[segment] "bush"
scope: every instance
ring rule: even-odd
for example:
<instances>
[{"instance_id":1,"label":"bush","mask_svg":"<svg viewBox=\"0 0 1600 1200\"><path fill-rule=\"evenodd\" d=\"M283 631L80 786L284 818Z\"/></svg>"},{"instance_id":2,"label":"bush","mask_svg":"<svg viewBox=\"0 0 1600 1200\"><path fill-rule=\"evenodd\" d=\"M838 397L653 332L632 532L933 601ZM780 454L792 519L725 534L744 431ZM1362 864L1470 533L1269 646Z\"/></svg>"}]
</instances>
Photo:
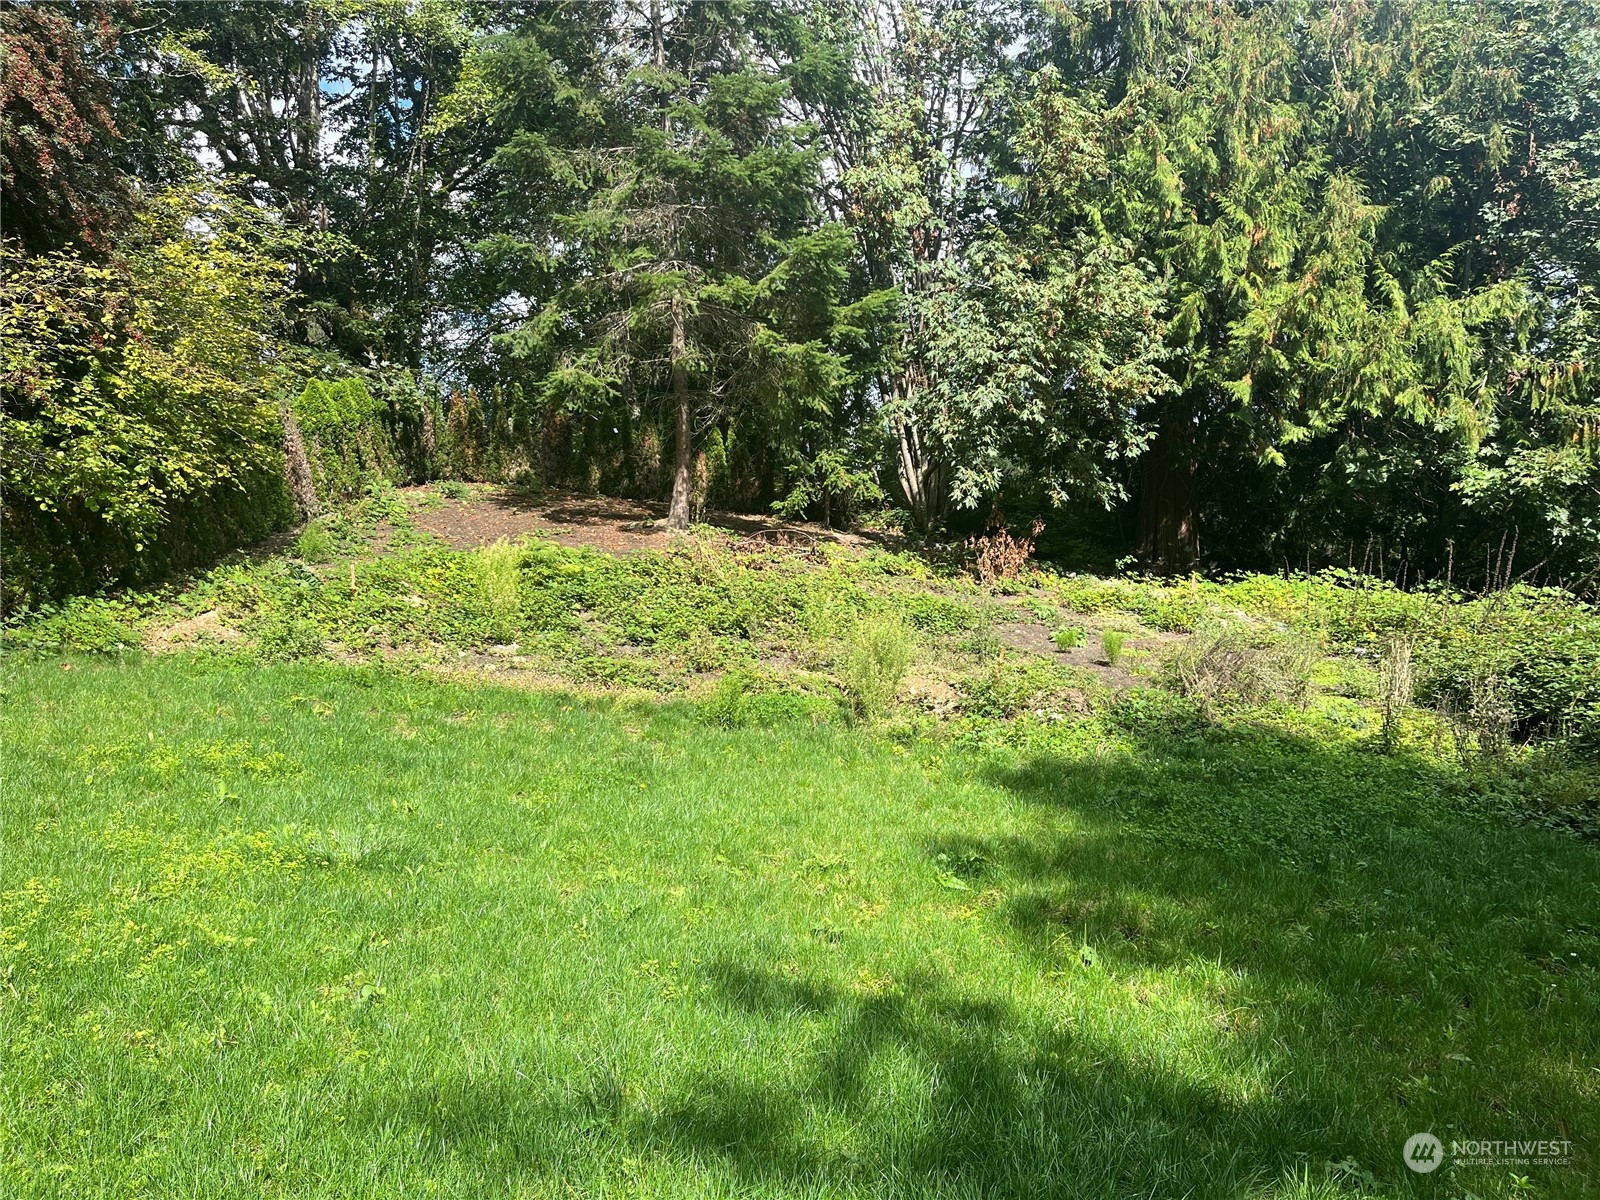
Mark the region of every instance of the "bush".
<instances>
[{"instance_id":1,"label":"bush","mask_svg":"<svg viewBox=\"0 0 1600 1200\"><path fill-rule=\"evenodd\" d=\"M36 610L16 613L6 622L5 643L8 648L45 651L77 651L95 653L110 653L134 647L140 643L141 601L148 602L150 598L133 596L113 597L71 597L60 605L45 604Z\"/></svg>"},{"instance_id":2,"label":"bush","mask_svg":"<svg viewBox=\"0 0 1600 1200\"><path fill-rule=\"evenodd\" d=\"M324 652L326 645L326 631L318 622L309 617L296 615L287 611L273 611L256 627L257 650L265 657L273 659L295 660L319 657Z\"/></svg>"},{"instance_id":3,"label":"bush","mask_svg":"<svg viewBox=\"0 0 1600 1200\"><path fill-rule=\"evenodd\" d=\"M903 610L911 626L926 633L951 635L975 629L983 623L982 615L973 606L941 596L931 595L913 595L906 598Z\"/></svg>"},{"instance_id":4,"label":"bush","mask_svg":"<svg viewBox=\"0 0 1600 1200\"><path fill-rule=\"evenodd\" d=\"M1044 528L1043 521L1035 519L1028 536L1015 536L1003 525L998 525L991 534L970 537L965 545L973 557L973 569L980 580L985 583L1014 579L1022 573L1033 553L1036 541Z\"/></svg>"},{"instance_id":5,"label":"bush","mask_svg":"<svg viewBox=\"0 0 1600 1200\"><path fill-rule=\"evenodd\" d=\"M158 578L287 526L293 515L283 471L281 416L264 382L285 348L273 335L281 320L284 262L275 257L283 236L262 213L219 192L182 189L148 196L115 257L98 266L67 251L29 256L0 247L0 370L8 390L0 417L0 491L4 492L3 600L9 607Z\"/></svg>"},{"instance_id":6,"label":"bush","mask_svg":"<svg viewBox=\"0 0 1600 1200\"><path fill-rule=\"evenodd\" d=\"M869 720L883 712L896 693L912 658L912 642L908 631L897 621L887 618L873 618L859 624L846 642L836 665L840 684L856 716Z\"/></svg>"},{"instance_id":7,"label":"bush","mask_svg":"<svg viewBox=\"0 0 1600 1200\"><path fill-rule=\"evenodd\" d=\"M1009 719L1023 712L1040 706L1063 690L1061 678L1053 666L1044 661L1025 659L1010 663L998 656L991 668L962 681L957 685L963 699L962 710L970 716L998 719Z\"/></svg>"},{"instance_id":8,"label":"bush","mask_svg":"<svg viewBox=\"0 0 1600 1200\"><path fill-rule=\"evenodd\" d=\"M752 681L748 674L741 672L729 672L719 680L703 706L704 713L711 723L726 729L737 728L743 724L746 695Z\"/></svg>"},{"instance_id":9,"label":"bush","mask_svg":"<svg viewBox=\"0 0 1600 1200\"><path fill-rule=\"evenodd\" d=\"M1249 705L1275 699L1304 707L1313 692L1312 674L1319 656L1317 645L1307 636L1294 631L1268 632L1254 630L1238 621L1213 619L1202 622L1185 646L1171 657L1167 665L1168 682L1184 695L1209 708L1222 701L1233 700Z\"/></svg>"},{"instance_id":10,"label":"bush","mask_svg":"<svg viewBox=\"0 0 1600 1200\"><path fill-rule=\"evenodd\" d=\"M474 557L474 567L481 595L490 613L489 636L508 642L516 636L520 602L519 586L522 551L502 537L491 545L478 550Z\"/></svg>"},{"instance_id":11,"label":"bush","mask_svg":"<svg viewBox=\"0 0 1600 1200\"><path fill-rule=\"evenodd\" d=\"M295 418L306 441L316 492L322 500L335 501L356 497L371 481L401 482L406 474L384 416L389 415L385 405L373 397L361 377L349 377L331 382L312 377L292 406Z\"/></svg>"}]
</instances>

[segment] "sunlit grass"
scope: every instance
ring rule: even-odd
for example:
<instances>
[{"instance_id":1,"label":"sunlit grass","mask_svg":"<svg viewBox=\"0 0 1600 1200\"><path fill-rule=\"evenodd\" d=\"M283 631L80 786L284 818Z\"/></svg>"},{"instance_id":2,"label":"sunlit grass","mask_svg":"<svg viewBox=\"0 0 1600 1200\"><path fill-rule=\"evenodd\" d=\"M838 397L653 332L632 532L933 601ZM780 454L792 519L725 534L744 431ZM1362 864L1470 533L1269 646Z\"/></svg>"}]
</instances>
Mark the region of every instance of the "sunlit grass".
<instances>
[{"instance_id":1,"label":"sunlit grass","mask_svg":"<svg viewBox=\"0 0 1600 1200\"><path fill-rule=\"evenodd\" d=\"M240 667L221 660L44 658L6 665L0 1191L21 1196L776 1195L970 1196L1511 1195L1521 1174L1538 1195L1587 1195L1600 1131L1600 856L1591 844L1462 812L1443 766L1273 727L999 726L960 745L888 741L839 722L724 729L692 707L596 702L318 664ZM1571 1138L1572 1166L1409 1173L1399 1150L1420 1129L1450 1138Z\"/></svg>"}]
</instances>

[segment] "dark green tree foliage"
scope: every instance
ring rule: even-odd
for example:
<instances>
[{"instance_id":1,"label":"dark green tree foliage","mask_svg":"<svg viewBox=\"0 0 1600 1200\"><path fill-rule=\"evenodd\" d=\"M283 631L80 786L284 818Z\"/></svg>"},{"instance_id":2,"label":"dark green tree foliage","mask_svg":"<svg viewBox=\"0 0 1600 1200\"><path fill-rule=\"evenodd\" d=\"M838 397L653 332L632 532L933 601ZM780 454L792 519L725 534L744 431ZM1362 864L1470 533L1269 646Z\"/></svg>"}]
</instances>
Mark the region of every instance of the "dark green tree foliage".
<instances>
[{"instance_id":1,"label":"dark green tree foliage","mask_svg":"<svg viewBox=\"0 0 1600 1200\"><path fill-rule=\"evenodd\" d=\"M653 3L641 22L616 29L610 58L589 80L597 127L588 141L565 148L513 136L499 164L507 172L552 171L570 184L575 206L552 216L539 266L559 283L547 304L502 342L511 358L536 372L540 403L592 426L622 430L625 456L651 406L664 413L661 441L672 447L670 524L687 526L696 490L696 450L710 429L725 472L728 442L758 402L770 424L838 389L843 368L827 351L835 305L833 264L849 250L843 239L814 231L813 158L781 117L786 82L770 65L765 6L691 4L669 9Z\"/></svg>"},{"instance_id":2,"label":"dark green tree foliage","mask_svg":"<svg viewBox=\"0 0 1600 1200\"><path fill-rule=\"evenodd\" d=\"M1584 411L1578 357L1567 348L1591 323L1579 281L1588 268L1513 255L1484 206L1491 194L1518 210L1502 172L1517 86L1510 47L1546 60L1546 38L1526 24L1512 34L1512 9L1408 4L1368 6L1127 6L1063 10L1051 51L1076 87L1103 97L1113 116L1111 151L1120 176L1106 221L1163 270L1175 392L1145 411L1156 437L1139 476L1139 544L1151 560L1180 567L1200 558L1202 527L1214 558L1257 566L1362 557L1361 539L1377 539L1391 570L1445 570L1451 537L1474 527L1491 537L1517 522L1513 507L1489 500L1513 451L1504 440L1511 411L1574 414ZM1570 127L1585 104L1581 71L1559 68L1570 94L1544 98L1551 118ZM1565 178L1596 178L1577 135L1558 153ZM1579 442L1561 457L1564 480L1593 476L1593 453ZM1575 19L1557 5L1539 7L1537 24ZM1541 123L1540 104L1521 98L1519 122ZM1549 511L1534 523L1549 534L1558 528Z\"/></svg>"},{"instance_id":3,"label":"dark green tree foliage","mask_svg":"<svg viewBox=\"0 0 1600 1200\"><path fill-rule=\"evenodd\" d=\"M997 508L1046 520L1108 562L1132 550L1158 568L1360 566L1406 582L1445 574L1470 585L1524 572L1592 586L1600 558L1600 299L1600 11L1593 0L1293 0L1285 4L978 0L476 3L316 0L216 3L7 6L3 126L5 226L16 296L6 370L8 572L30 548L38 593L145 575L212 546L174 514L241 502L218 546L282 518L281 489L265 488L285 415L297 412L329 499L381 480L513 476L668 500L679 527L703 505L771 509L832 524L890 507L927 532L969 526ZM153 282L178 261L273 284L234 315L253 331L247 349L183 279L163 298ZM248 197L255 247L172 227L166 195ZM180 334L171 306L189 304L218 341ZM229 435L212 418L239 409Z\"/></svg>"},{"instance_id":4,"label":"dark green tree foliage","mask_svg":"<svg viewBox=\"0 0 1600 1200\"><path fill-rule=\"evenodd\" d=\"M870 408L884 422L898 486L915 523L926 530L942 523L949 495L952 447L941 444L950 414L932 376L931 341L949 332L928 326L941 315L935 297L963 267L965 250L985 224L994 200L993 171L1010 133L1008 105L1018 84L1016 63L1006 50L1021 32L1020 7L986 0L851 4L823 1L803 5L795 79L799 109L815 129L829 169L821 188L832 215L849 226L856 243L867 288L897 300L898 327L879 349Z\"/></svg>"}]
</instances>

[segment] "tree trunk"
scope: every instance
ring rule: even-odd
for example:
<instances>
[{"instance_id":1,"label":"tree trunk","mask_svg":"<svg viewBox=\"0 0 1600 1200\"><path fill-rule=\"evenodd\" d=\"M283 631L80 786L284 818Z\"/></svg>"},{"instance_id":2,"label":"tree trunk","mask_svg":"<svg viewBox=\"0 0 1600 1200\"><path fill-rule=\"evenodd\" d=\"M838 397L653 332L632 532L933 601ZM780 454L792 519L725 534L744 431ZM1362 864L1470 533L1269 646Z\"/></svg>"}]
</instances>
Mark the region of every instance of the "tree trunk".
<instances>
[{"instance_id":1,"label":"tree trunk","mask_svg":"<svg viewBox=\"0 0 1600 1200\"><path fill-rule=\"evenodd\" d=\"M944 519L946 500L944 470L924 442L920 432L908 411L917 387L915 368L908 368L893 384L894 427L898 478L915 523L924 534L932 532Z\"/></svg>"},{"instance_id":2,"label":"tree trunk","mask_svg":"<svg viewBox=\"0 0 1600 1200\"><path fill-rule=\"evenodd\" d=\"M1192 570L1201 558L1196 515L1194 509L1194 485L1196 470L1193 415L1186 404L1173 404L1163 415L1155 442L1143 457L1140 496L1140 547L1143 558L1166 573Z\"/></svg>"},{"instance_id":3,"label":"tree trunk","mask_svg":"<svg viewBox=\"0 0 1600 1200\"><path fill-rule=\"evenodd\" d=\"M673 487L668 519L669 529L680 532L687 530L690 518L690 505L692 438L690 400L687 382L685 318L682 297L675 296L672 302L671 349L671 392L676 412L675 462Z\"/></svg>"}]
</instances>

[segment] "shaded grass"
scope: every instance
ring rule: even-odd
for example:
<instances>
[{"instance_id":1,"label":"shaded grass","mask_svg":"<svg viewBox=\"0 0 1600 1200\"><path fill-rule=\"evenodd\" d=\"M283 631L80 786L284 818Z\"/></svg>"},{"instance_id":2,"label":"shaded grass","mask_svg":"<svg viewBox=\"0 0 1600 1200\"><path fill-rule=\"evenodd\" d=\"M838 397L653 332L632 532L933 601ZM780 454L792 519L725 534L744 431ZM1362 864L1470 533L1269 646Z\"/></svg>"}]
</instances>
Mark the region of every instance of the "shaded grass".
<instances>
[{"instance_id":1,"label":"shaded grass","mask_svg":"<svg viewBox=\"0 0 1600 1200\"><path fill-rule=\"evenodd\" d=\"M961 742L892 744L812 718L716 729L694 708L535 695L364 668L166 659L8 661L5 742L3 1190L20 1196L763 1195L982 1196L1509 1195L1522 1174L1539 1195L1593 1195L1600 1113L1600 857L1592 845L1463 809L1462 781L1435 762L1361 752L1355 742L1245 724L1179 729L1156 718L981 729ZM1407 1172L1399 1147L1423 1128L1443 1137L1572 1138L1573 1165Z\"/></svg>"}]
</instances>

